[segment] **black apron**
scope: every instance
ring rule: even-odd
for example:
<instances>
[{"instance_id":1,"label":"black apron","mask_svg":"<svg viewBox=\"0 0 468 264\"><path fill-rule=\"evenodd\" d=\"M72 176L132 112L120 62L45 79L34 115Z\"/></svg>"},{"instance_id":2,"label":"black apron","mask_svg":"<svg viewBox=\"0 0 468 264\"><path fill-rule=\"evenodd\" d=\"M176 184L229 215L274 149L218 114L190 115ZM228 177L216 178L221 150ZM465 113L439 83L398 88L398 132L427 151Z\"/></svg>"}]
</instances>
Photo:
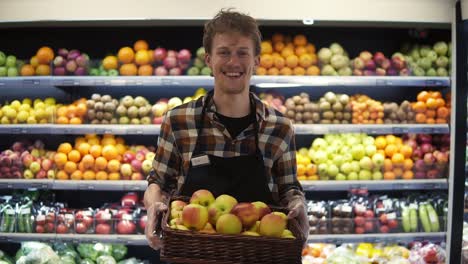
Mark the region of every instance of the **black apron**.
<instances>
[{"instance_id":1,"label":"black apron","mask_svg":"<svg viewBox=\"0 0 468 264\"><path fill-rule=\"evenodd\" d=\"M197 131L197 141L193 152L189 170L184 183L181 189L180 194L184 196L190 196L196 191L200 189L206 189L212 192L215 197L223 194L227 194L233 196L240 202L245 202L262 201L268 204L274 204L271 192L269 188L263 160L263 156L258 146L258 136L259 126L256 116L256 108L254 99L250 95L250 103L251 113L254 117L254 128L256 152L252 155L245 155L227 158L208 155L200 150L199 140L202 136L204 126L206 105L212 100L212 92L207 95L205 106L202 107L202 111L199 120L195 119ZM201 161L194 165L194 159ZM198 101L202 104L203 98Z\"/></svg>"}]
</instances>

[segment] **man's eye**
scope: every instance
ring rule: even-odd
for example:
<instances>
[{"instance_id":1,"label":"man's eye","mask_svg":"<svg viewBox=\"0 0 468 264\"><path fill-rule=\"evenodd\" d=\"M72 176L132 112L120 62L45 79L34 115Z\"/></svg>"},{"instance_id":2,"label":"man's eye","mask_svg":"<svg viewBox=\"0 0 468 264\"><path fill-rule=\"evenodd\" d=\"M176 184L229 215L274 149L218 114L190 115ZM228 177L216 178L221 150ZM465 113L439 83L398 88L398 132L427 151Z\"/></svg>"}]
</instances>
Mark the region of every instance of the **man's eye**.
<instances>
[{"instance_id":1,"label":"man's eye","mask_svg":"<svg viewBox=\"0 0 468 264\"><path fill-rule=\"evenodd\" d=\"M227 51L219 51L218 54L222 56L228 56L229 54L229 52Z\"/></svg>"}]
</instances>

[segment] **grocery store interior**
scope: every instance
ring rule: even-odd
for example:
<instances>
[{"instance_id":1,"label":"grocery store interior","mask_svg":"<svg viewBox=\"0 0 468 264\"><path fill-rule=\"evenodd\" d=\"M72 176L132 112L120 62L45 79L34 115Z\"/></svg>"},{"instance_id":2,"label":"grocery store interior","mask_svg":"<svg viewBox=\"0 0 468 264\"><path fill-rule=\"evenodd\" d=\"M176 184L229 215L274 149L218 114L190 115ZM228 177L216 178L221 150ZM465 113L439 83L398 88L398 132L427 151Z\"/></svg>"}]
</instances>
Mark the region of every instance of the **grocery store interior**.
<instances>
[{"instance_id":1,"label":"grocery store interior","mask_svg":"<svg viewBox=\"0 0 468 264\"><path fill-rule=\"evenodd\" d=\"M109 264L166 263L295 263L311 264L408 263L468 263L468 160L467 128L468 0L383 1L343 0L197 1L96 1L84 0L64 3L56 0L4 0L0 5L0 264L23 263ZM256 19L262 35L260 63L251 79L250 88L263 102L291 120L295 134L297 177L305 193L310 232L304 247L295 222L288 221L277 236L260 229L264 218L255 204L256 223L241 226L239 234L223 234L216 221L205 220L203 228L189 228L173 204L163 220L163 240L167 243L160 252L149 247L145 234L147 215L143 200L165 114L174 108L204 96L215 87L211 69L206 63L203 45L203 25L223 8L233 8Z\"/></svg>"}]
</instances>

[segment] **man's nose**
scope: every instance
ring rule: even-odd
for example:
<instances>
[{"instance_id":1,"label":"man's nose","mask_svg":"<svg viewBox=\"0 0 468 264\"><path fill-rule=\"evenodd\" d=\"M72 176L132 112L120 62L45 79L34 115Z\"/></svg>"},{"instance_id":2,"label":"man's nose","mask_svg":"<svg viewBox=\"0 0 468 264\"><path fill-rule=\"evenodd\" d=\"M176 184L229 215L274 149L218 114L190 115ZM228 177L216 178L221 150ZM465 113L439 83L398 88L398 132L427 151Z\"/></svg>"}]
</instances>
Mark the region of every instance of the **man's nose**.
<instances>
[{"instance_id":1,"label":"man's nose","mask_svg":"<svg viewBox=\"0 0 468 264\"><path fill-rule=\"evenodd\" d=\"M237 64L239 61L239 55L235 54L231 54L228 59L228 63L235 64Z\"/></svg>"}]
</instances>

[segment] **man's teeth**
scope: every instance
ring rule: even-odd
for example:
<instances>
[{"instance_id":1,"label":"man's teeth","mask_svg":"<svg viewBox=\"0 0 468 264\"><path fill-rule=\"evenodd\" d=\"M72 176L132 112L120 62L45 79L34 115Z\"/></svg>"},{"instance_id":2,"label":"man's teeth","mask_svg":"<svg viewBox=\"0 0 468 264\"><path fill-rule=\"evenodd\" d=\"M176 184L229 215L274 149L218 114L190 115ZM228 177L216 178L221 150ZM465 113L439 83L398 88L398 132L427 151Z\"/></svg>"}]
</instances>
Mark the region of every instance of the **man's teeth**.
<instances>
[{"instance_id":1,"label":"man's teeth","mask_svg":"<svg viewBox=\"0 0 468 264\"><path fill-rule=\"evenodd\" d=\"M232 73L234 72L227 72L226 75L230 77L237 77L241 75L242 74L238 72Z\"/></svg>"}]
</instances>

